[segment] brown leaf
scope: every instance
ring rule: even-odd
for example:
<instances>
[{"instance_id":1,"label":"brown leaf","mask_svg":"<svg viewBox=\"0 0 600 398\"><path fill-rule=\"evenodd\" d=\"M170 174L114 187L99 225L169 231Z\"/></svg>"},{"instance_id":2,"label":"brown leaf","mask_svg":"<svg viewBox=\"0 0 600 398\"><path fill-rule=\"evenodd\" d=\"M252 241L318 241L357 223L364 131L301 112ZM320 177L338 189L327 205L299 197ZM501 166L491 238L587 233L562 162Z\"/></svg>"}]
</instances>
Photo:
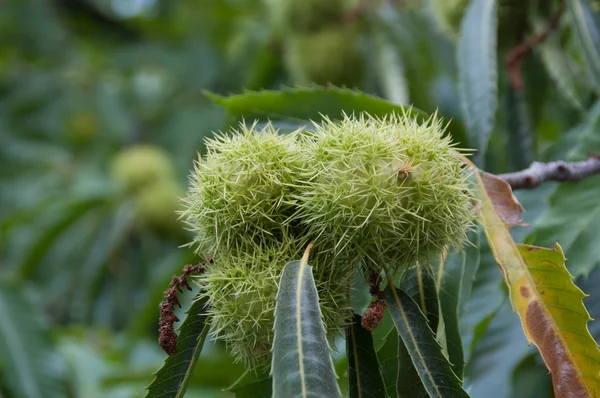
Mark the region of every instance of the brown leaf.
<instances>
[{"instance_id":1,"label":"brown leaf","mask_svg":"<svg viewBox=\"0 0 600 398\"><path fill-rule=\"evenodd\" d=\"M524 209L512 192L510 185L502 179L492 174L480 171L485 190L496 212L507 226L510 227L517 225L526 226L528 225L522 221L521 214L524 210Z\"/></svg>"}]
</instances>

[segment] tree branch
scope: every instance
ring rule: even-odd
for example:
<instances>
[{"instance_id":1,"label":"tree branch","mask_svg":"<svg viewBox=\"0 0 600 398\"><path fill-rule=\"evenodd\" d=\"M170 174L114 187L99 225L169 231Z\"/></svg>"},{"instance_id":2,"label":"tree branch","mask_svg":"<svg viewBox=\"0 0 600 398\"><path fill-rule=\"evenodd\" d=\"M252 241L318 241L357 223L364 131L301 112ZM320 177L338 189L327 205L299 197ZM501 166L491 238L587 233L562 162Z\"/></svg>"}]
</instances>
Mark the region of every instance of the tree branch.
<instances>
[{"instance_id":1,"label":"tree branch","mask_svg":"<svg viewBox=\"0 0 600 398\"><path fill-rule=\"evenodd\" d=\"M516 89L522 89L524 84L521 69L521 63L524 57L531 52L534 48L545 40L548 36L559 28L561 17L564 11L564 2L562 1L559 9L553 17L547 29L513 48L512 48L506 58L506 62L508 69L509 78L512 86Z\"/></svg>"},{"instance_id":2,"label":"tree branch","mask_svg":"<svg viewBox=\"0 0 600 398\"><path fill-rule=\"evenodd\" d=\"M524 170L516 172L497 175L502 179L509 183L513 190L520 189L530 189L535 188L546 181L577 181L583 178L591 175L600 173L600 156L596 155L591 155L587 160L578 162L571 162L559 161L547 163L536 162L532 163L530 167Z\"/></svg>"}]
</instances>

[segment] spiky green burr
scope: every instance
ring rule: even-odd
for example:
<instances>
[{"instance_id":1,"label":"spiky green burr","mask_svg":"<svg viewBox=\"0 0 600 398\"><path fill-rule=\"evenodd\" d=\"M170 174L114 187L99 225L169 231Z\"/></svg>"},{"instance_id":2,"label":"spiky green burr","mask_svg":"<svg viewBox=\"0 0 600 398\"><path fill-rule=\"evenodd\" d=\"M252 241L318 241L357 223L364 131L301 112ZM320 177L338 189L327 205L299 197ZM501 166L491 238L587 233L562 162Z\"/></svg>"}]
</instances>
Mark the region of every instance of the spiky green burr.
<instances>
[{"instance_id":1,"label":"spiky green burr","mask_svg":"<svg viewBox=\"0 0 600 398\"><path fill-rule=\"evenodd\" d=\"M351 262L360 260L364 264L378 269L387 268L395 270L403 266L427 261L443 252L449 246L460 246L472 224L473 216L470 193L466 183L467 174L463 168L459 153L453 146L440 121L434 118L422 124L407 115L395 115L380 119L364 116L359 118L347 117L339 123L328 121L316 126L316 131L305 140L306 158L303 176L304 187L297 197L299 210L297 215L308 230L311 239L316 239L321 250L330 250L334 256L343 256Z\"/></svg>"},{"instance_id":2,"label":"spiky green burr","mask_svg":"<svg viewBox=\"0 0 600 398\"><path fill-rule=\"evenodd\" d=\"M112 161L110 167L111 174L113 178L123 189L129 193L137 193L141 190L151 185L160 181L170 181L174 179L175 173L174 168L167 154L161 148L151 145L144 145L140 144L125 149L119 152Z\"/></svg>"},{"instance_id":3,"label":"spiky green burr","mask_svg":"<svg viewBox=\"0 0 600 398\"><path fill-rule=\"evenodd\" d=\"M186 208L181 217L195 234L198 250L205 252L215 252L229 249L246 243L250 245L280 240L288 235L295 204L291 194L297 179L302 156L296 141L296 134L280 135L270 124L262 129L241 127L231 134L220 134L206 142L207 153L204 158L199 159L190 178L190 187L186 201Z\"/></svg>"},{"instance_id":4,"label":"spiky green burr","mask_svg":"<svg viewBox=\"0 0 600 398\"><path fill-rule=\"evenodd\" d=\"M222 253L198 280L203 289L201 295L207 297L212 326L212 334L225 341L231 354L249 369L269 367L274 333L274 315L277 291L284 266L290 261L299 259L302 255L291 242L265 247L255 247L253 251L245 251ZM330 337L335 336L347 325L351 312L348 302L348 277L338 276L333 280L329 280L326 265L311 261L314 271L320 298L320 304L324 324Z\"/></svg>"},{"instance_id":5,"label":"spiky green burr","mask_svg":"<svg viewBox=\"0 0 600 398\"><path fill-rule=\"evenodd\" d=\"M325 26L340 24L345 13L355 4L355 0L304 0L300 1L296 0L267 0L268 9L270 13L274 25L280 32L305 33L311 33Z\"/></svg>"},{"instance_id":6,"label":"spiky green burr","mask_svg":"<svg viewBox=\"0 0 600 398\"><path fill-rule=\"evenodd\" d=\"M334 25L315 32L292 36L288 39L285 55L285 62L294 81L299 84L306 85L313 83L321 85L332 84L338 86L356 87L362 85L364 74L364 57L360 45L358 26L351 24L338 26Z\"/></svg>"},{"instance_id":7,"label":"spiky green burr","mask_svg":"<svg viewBox=\"0 0 600 398\"><path fill-rule=\"evenodd\" d=\"M369 117L347 117L339 123L326 120L313 131L282 136L270 125L262 129L242 127L231 134L222 134L207 142L207 155L199 160L192 175L183 218L194 232L199 249L214 255L214 261L199 278L202 296L207 297L214 335L225 341L233 355L251 369L269 366L272 341L276 295L283 270L288 262L299 259L307 242L316 241L309 263L313 268L324 323L329 337L333 337L347 325L351 315L349 294L350 278L358 264L380 271L384 268L396 270L405 265L423 262L441 253L449 246L459 246L472 224L472 204L459 152L453 147L440 122L434 118L423 124L403 114L380 119Z\"/></svg>"}]
</instances>

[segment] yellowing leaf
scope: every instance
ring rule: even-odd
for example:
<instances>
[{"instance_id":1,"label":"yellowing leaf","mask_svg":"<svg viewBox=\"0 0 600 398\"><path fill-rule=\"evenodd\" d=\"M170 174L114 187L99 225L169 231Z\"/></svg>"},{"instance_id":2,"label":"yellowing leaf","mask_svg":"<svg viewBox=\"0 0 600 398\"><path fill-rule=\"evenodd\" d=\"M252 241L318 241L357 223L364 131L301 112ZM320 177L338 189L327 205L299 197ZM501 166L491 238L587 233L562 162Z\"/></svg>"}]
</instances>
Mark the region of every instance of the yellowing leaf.
<instances>
[{"instance_id":1,"label":"yellowing leaf","mask_svg":"<svg viewBox=\"0 0 600 398\"><path fill-rule=\"evenodd\" d=\"M600 352L596 343L588 331L587 322L591 319L582 301L586 295L572 283L572 278L564 264L565 258L561 248L557 243L556 249L548 249L525 245L517 245L530 273L513 283L511 301L521 317L528 340L534 343L538 348L553 377L556 397L569 396L583 396L587 393L592 397L600 397Z\"/></svg>"},{"instance_id":2,"label":"yellowing leaf","mask_svg":"<svg viewBox=\"0 0 600 398\"><path fill-rule=\"evenodd\" d=\"M515 244L508 229L514 225L521 207L510 190L497 189L503 185L497 182L498 178L475 170L475 177L479 186L477 197L481 202L479 208L486 235L495 258L503 273L508 286L513 307L519 313L527 339L536 345L552 375L555 397L600 397L600 352L596 343L591 336L587 328L587 323L590 318L582 302L584 293L574 285L571 277L564 265L565 258L559 245L555 250Z\"/></svg>"}]
</instances>

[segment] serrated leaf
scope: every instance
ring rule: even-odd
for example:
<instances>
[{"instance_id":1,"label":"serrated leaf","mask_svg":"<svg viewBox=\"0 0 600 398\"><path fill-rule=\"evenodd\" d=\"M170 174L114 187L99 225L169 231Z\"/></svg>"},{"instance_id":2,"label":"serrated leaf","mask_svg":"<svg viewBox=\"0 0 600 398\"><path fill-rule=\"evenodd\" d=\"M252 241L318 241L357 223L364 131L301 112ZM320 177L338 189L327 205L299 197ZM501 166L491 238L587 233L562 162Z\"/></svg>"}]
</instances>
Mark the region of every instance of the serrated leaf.
<instances>
[{"instance_id":1,"label":"serrated leaf","mask_svg":"<svg viewBox=\"0 0 600 398\"><path fill-rule=\"evenodd\" d=\"M275 318L272 367L273 385L273 397L341 397L337 384L335 372L328 345L319 305L319 301L311 266L307 264L307 259L301 261L294 261L287 264L284 269L279 287L275 312Z\"/></svg>"},{"instance_id":2,"label":"serrated leaf","mask_svg":"<svg viewBox=\"0 0 600 398\"><path fill-rule=\"evenodd\" d=\"M424 120L428 117L426 113L415 108L395 104L378 97L357 91L330 86L328 87L300 88L284 88L279 91L251 91L236 95L226 96L205 92L208 97L226 109L228 113L238 118L244 118L249 120L258 119L284 120L305 122L311 120L318 122L325 116L333 120L341 119L344 113L349 114L365 112L373 116L384 116L393 113L401 114L405 113Z\"/></svg>"},{"instance_id":3,"label":"serrated leaf","mask_svg":"<svg viewBox=\"0 0 600 398\"><path fill-rule=\"evenodd\" d=\"M14 397L35 398L43 398L62 397L66 395L63 386L62 376L55 361L47 332L40 322L32 306L24 296L20 289L5 283L0 283L0 347L0 357L2 361L0 376L0 389L10 391Z\"/></svg>"},{"instance_id":4,"label":"serrated leaf","mask_svg":"<svg viewBox=\"0 0 600 398\"><path fill-rule=\"evenodd\" d=\"M462 250L451 252L446 259L441 274L441 283L439 289L439 300L441 305L445 328L449 359L457 376L462 379L464 368L464 356L462 339L459 322L470 294L480 262L479 233L471 233L469 239L472 245L466 247Z\"/></svg>"},{"instance_id":5,"label":"serrated leaf","mask_svg":"<svg viewBox=\"0 0 600 398\"><path fill-rule=\"evenodd\" d=\"M537 346L553 377L554 390L557 397L567 397L576 392L580 394L585 392L591 397L600 396L600 350L588 330L587 322L591 319L583 303L584 293L573 284L571 276L565 266L565 257L558 243L555 250L526 245L518 245L518 249L529 271L521 275L515 274L511 281L512 292L511 297L515 307L524 323L526 337Z\"/></svg>"},{"instance_id":6,"label":"serrated leaf","mask_svg":"<svg viewBox=\"0 0 600 398\"><path fill-rule=\"evenodd\" d=\"M236 398L271 398L272 394L272 378L267 374L260 373L256 374L251 371L246 371L234 384L226 389L226 390L235 394Z\"/></svg>"},{"instance_id":7,"label":"serrated leaf","mask_svg":"<svg viewBox=\"0 0 600 398\"><path fill-rule=\"evenodd\" d=\"M475 171L479 187L476 191L476 196L481 202L479 209L488 241L496 259L505 277L513 306L520 316L524 331L528 340L536 345L553 377L554 390L557 397L565 397L572 393L581 396L595 397L600 395L600 350L586 328L589 316L582 302L584 295L573 283L564 263L564 256L559 245L554 249L546 249L532 246L516 245L509 232L509 226L497 213L493 203L494 199L484 187L485 174Z\"/></svg>"},{"instance_id":8,"label":"serrated leaf","mask_svg":"<svg viewBox=\"0 0 600 398\"><path fill-rule=\"evenodd\" d=\"M494 124L496 110L498 105L497 96L497 58L496 54L497 32L497 0L471 0L462 21L460 36L457 51L457 55L459 74L459 84L460 100L468 131L471 146L479 150L477 154L480 165L483 161Z\"/></svg>"},{"instance_id":9,"label":"serrated leaf","mask_svg":"<svg viewBox=\"0 0 600 398\"><path fill-rule=\"evenodd\" d=\"M427 320L416 303L404 291L387 286L386 291L386 300L399 335L410 356L425 389L431 398L468 397L469 395L463 390L461 382L453 372L450 364L442 352L442 348L437 341L434 333L429 326Z\"/></svg>"},{"instance_id":10,"label":"serrated leaf","mask_svg":"<svg viewBox=\"0 0 600 398\"><path fill-rule=\"evenodd\" d=\"M348 362L349 398L380 398L386 396L384 383L380 371L380 365L373 346L373 339L372 334L363 328L361 324L361 316L354 314L353 321L351 325L346 328L346 346Z\"/></svg>"},{"instance_id":11,"label":"serrated leaf","mask_svg":"<svg viewBox=\"0 0 600 398\"><path fill-rule=\"evenodd\" d=\"M202 350L204 342L209 330L210 326L209 318L206 314L206 299L200 299L194 301L187 312L187 316L181 325L177 341L177 352L169 356L159 371L155 374L155 378L147 388L146 398L159 398L175 397L180 398L184 396L190 377L194 370L196 362Z\"/></svg>"},{"instance_id":12,"label":"serrated leaf","mask_svg":"<svg viewBox=\"0 0 600 398\"><path fill-rule=\"evenodd\" d=\"M600 92L600 29L587 1L585 0L569 0L567 3L570 19L584 57L589 76L594 83L596 92Z\"/></svg>"}]
</instances>

